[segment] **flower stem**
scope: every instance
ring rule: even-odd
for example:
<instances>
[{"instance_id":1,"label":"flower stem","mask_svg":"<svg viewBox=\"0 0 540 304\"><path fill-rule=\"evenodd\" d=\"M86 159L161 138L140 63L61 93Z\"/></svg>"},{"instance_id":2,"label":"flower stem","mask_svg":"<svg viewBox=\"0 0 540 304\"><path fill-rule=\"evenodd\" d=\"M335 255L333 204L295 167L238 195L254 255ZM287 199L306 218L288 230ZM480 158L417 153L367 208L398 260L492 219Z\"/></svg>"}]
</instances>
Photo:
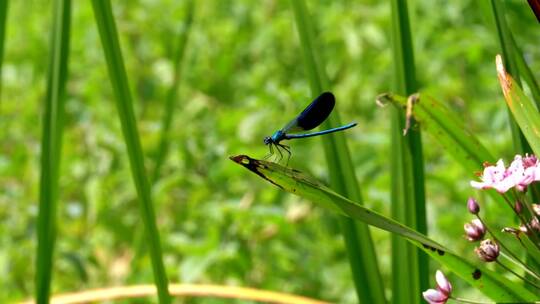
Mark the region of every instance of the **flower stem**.
<instances>
[{"instance_id":1,"label":"flower stem","mask_svg":"<svg viewBox=\"0 0 540 304\"><path fill-rule=\"evenodd\" d=\"M514 194L518 199L521 203L522 201L523 205L525 205L531 216L534 216L534 213L532 209L531 205L526 199L526 194L523 192L520 196L520 193L514 190L515 193ZM532 187L533 189L535 188L533 187ZM537 192L536 190L535 192Z\"/></svg>"},{"instance_id":2,"label":"flower stem","mask_svg":"<svg viewBox=\"0 0 540 304\"><path fill-rule=\"evenodd\" d=\"M528 235L532 237L533 242L536 246L536 247L540 249L540 245L538 244L540 240L535 230L532 229L532 227L529 222L525 220L525 219L522 215L515 211L515 209L512 205L512 204L506 196L507 195L502 195L505 200L511 208L516 214L520 219L522 224L526 227L529 232L529 234Z\"/></svg>"},{"instance_id":3,"label":"flower stem","mask_svg":"<svg viewBox=\"0 0 540 304\"><path fill-rule=\"evenodd\" d=\"M510 268L505 265L498 260L496 260L496 263L506 270L513 274L517 277L530 284L535 287L535 288L540 289L540 286L526 278L525 277L518 274Z\"/></svg>"},{"instance_id":4,"label":"flower stem","mask_svg":"<svg viewBox=\"0 0 540 304\"><path fill-rule=\"evenodd\" d=\"M528 222L525 220L521 214L517 212L515 208L506 195L503 194L502 196L509 206L519 218L520 219L522 224L525 225L529 230L530 228ZM518 196L515 192L514 195L517 199L518 197Z\"/></svg>"},{"instance_id":5,"label":"flower stem","mask_svg":"<svg viewBox=\"0 0 540 304\"><path fill-rule=\"evenodd\" d=\"M538 280L540 280L540 276L533 271L527 267L528 266L523 264L519 261L517 261L510 257L502 251L500 252L502 256L514 264L518 266L524 270L526 272L537 279Z\"/></svg>"},{"instance_id":6,"label":"flower stem","mask_svg":"<svg viewBox=\"0 0 540 304\"><path fill-rule=\"evenodd\" d=\"M455 297L449 297L456 301L464 303L479 304L494 304L497 302L489 302L477 301L471 300Z\"/></svg>"},{"instance_id":7,"label":"flower stem","mask_svg":"<svg viewBox=\"0 0 540 304\"><path fill-rule=\"evenodd\" d=\"M517 257L517 255L512 252L509 248L505 246L503 242L500 241L478 214L476 216L481 222L483 224L487 231L496 242L501 245L502 248L517 262L518 262L525 267L526 267L526 264Z\"/></svg>"}]
</instances>

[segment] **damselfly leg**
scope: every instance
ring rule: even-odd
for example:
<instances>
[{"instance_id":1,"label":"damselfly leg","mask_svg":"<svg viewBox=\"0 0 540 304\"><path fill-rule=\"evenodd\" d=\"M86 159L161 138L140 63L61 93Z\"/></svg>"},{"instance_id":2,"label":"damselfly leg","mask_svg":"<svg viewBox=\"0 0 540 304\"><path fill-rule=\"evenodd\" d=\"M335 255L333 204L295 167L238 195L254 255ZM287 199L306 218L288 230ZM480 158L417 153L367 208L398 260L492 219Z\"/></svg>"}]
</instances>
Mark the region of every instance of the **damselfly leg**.
<instances>
[{"instance_id":1,"label":"damselfly leg","mask_svg":"<svg viewBox=\"0 0 540 304\"><path fill-rule=\"evenodd\" d=\"M269 144L269 152L264 158L265 160L269 158L274 154L273 151L273 144Z\"/></svg>"}]
</instances>

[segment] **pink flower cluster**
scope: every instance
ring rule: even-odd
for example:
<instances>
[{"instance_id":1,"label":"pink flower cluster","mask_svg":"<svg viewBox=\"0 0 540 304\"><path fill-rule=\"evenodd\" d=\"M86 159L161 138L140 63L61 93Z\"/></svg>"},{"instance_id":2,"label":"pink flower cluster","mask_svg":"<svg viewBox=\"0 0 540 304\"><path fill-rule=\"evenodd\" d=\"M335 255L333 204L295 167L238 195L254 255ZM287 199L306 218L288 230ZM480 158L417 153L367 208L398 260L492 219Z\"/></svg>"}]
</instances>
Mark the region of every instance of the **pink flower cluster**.
<instances>
[{"instance_id":1,"label":"pink flower cluster","mask_svg":"<svg viewBox=\"0 0 540 304\"><path fill-rule=\"evenodd\" d=\"M499 160L496 165L485 166L482 176L480 176L481 182L475 181L470 182L471 186L478 189L495 189L500 193L504 193L513 187L520 191L524 191L528 185L535 181L540 181L540 161L533 155L527 155L523 157L517 154L508 168L506 168L502 159Z\"/></svg>"},{"instance_id":2,"label":"pink flower cluster","mask_svg":"<svg viewBox=\"0 0 540 304\"><path fill-rule=\"evenodd\" d=\"M423 292L423 296L426 301L430 304L442 304L446 303L450 296L452 291L452 286L443 273L437 269L435 278L436 276L437 289L429 289Z\"/></svg>"}]
</instances>

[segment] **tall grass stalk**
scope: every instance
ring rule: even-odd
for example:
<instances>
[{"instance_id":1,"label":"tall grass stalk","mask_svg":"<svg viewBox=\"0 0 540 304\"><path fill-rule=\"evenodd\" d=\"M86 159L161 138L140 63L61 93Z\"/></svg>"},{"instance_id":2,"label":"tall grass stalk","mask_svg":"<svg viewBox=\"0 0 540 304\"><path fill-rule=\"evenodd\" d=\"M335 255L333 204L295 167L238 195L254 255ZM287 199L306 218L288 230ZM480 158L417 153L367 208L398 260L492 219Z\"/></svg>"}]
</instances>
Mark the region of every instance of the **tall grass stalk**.
<instances>
[{"instance_id":1,"label":"tall grass stalk","mask_svg":"<svg viewBox=\"0 0 540 304\"><path fill-rule=\"evenodd\" d=\"M2 95L2 73L3 59L5 40L7 13L9 0L2 0L4 1L0 1L0 101L1 103Z\"/></svg>"},{"instance_id":2,"label":"tall grass stalk","mask_svg":"<svg viewBox=\"0 0 540 304\"><path fill-rule=\"evenodd\" d=\"M502 53L504 63L507 71L515 80L520 87L521 83L518 70L515 53L517 50L513 48L513 45L510 31L507 24L505 16L505 6L503 1L499 0L490 0L492 14L493 16L498 38ZM532 151L524 136L517 125L509 109L508 114L513 142L514 150L520 154L529 153Z\"/></svg>"},{"instance_id":3,"label":"tall grass stalk","mask_svg":"<svg viewBox=\"0 0 540 304\"><path fill-rule=\"evenodd\" d=\"M56 235L56 214L59 189L58 184L63 128L65 89L68 73L68 64L71 0L55 0L53 7L53 27L51 33L51 50L49 56L49 64L47 78L47 88L45 100L45 107L42 118L41 165L39 193L39 207L37 223L37 239L35 289L36 302L42 304L49 302L52 277L53 257Z\"/></svg>"},{"instance_id":4,"label":"tall grass stalk","mask_svg":"<svg viewBox=\"0 0 540 304\"><path fill-rule=\"evenodd\" d=\"M188 41L189 35L193 21L194 11L194 0L189 0L186 5L185 12L186 10L185 20L182 24L178 34L178 42L174 51L173 58L171 58L174 68L173 82L167 92L165 103L161 120L161 129L159 142L157 151L155 155L155 159L151 182L155 186L161 175L162 167L167 157L169 148L170 132L171 125L173 121L175 109L182 72L183 59ZM135 233L134 242L135 254L134 259L133 270L136 271L139 266L139 257L145 253L146 248L143 230L138 226Z\"/></svg>"},{"instance_id":5,"label":"tall grass stalk","mask_svg":"<svg viewBox=\"0 0 540 304\"><path fill-rule=\"evenodd\" d=\"M391 194L393 203L392 208L393 217L424 234L427 234L427 229L425 205L424 170L421 135L420 131L412 117L406 117L400 108L392 109L391 140L393 151L391 158L392 184ZM426 255L397 236L392 236L392 277L393 303L404 302L419 303L420 292L428 287L428 260ZM394 88L397 93L405 95L413 94L417 89L413 48L408 15L407 1L391 0L392 18L392 47L394 63ZM407 118L410 124L405 137L402 132L407 126Z\"/></svg>"},{"instance_id":6,"label":"tall grass stalk","mask_svg":"<svg viewBox=\"0 0 540 304\"><path fill-rule=\"evenodd\" d=\"M528 77L526 69L519 69L523 64L520 59L521 55L516 47L511 31L506 21L505 12L505 5L504 1L498 0L491 0L491 9L495 24L500 46L502 51L503 62L507 73L509 73L513 78L518 87L522 87L520 75L521 72L525 73L525 77ZM533 153L533 151L523 132L519 127L517 122L510 108L507 108L508 112L509 120L512 133L514 149L517 153L523 154L528 153ZM537 191L529 191L529 195L533 201L538 201L540 198ZM534 146L535 142L531 142ZM535 237L534 233L531 237Z\"/></svg>"},{"instance_id":7,"label":"tall grass stalk","mask_svg":"<svg viewBox=\"0 0 540 304\"><path fill-rule=\"evenodd\" d=\"M162 253L159 234L156 223L154 210L150 193L150 185L147 178L141 145L134 115L132 97L130 91L125 68L121 52L115 23L112 12L111 2L106 0L92 0L92 4L107 64L109 75L115 96L115 101L119 116L129 159L132 175L138 195L138 200L142 219L146 229L146 235L150 252L155 282L158 292L159 302L163 304L171 301L168 291L168 282L162 258Z\"/></svg>"},{"instance_id":8,"label":"tall grass stalk","mask_svg":"<svg viewBox=\"0 0 540 304\"><path fill-rule=\"evenodd\" d=\"M370 233L367 225L355 222L349 218L341 217L340 222L347 249L355 286L358 298L361 303L385 303L384 288L379 270L375 251ZM355 201L362 201L361 194L355 174L347 145L343 134L337 132L322 138L329 171L331 187L339 193ZM300 38L304 63L309 78L312 95L316 96L330 87L322 59L316 56L321 48L315 44L313 37L314 28L311 22L304 0L291 0L297 28ZM341 125L338 113L335 111L323 125L324 129Z\"/></svg>"},{"instance_id":9,"label":"tall grass stalk","mask_svg":"<svg viewBox=\"0 0 540 304\"><path fill-rule=\"evenodd\" d=\"M530 88L533 98L538 109L540 109L540 87L532 71L529 66L526 62L523 56L523 53L517 44L509 28L510 34L510 41L514 50L515 50L514 55L514 59L516 63L517 68L521 77L528 86Z\"/></svg>"},{"instance_id":10,"label":"tall grass stalk","mask_svg":"<svg viewBox=\"0 0 540 304\"><path fill-rule=\"evenodd\" d=\"M166 158L168 151L168 144L169 140L171 123L172 123L174 110L178 93L178 88L181 80L182 66L183 59L188 41L190 31L193 20L194 10L194 0L189 0L186 5L186 15L185 20L180 30L177 48L173 57L174 71L173 82L167 93L165 105L161 123L161 131L158 149L155 160L152 182L156 182L160 176L162 166Z\"/></svg>"}]
</instances>

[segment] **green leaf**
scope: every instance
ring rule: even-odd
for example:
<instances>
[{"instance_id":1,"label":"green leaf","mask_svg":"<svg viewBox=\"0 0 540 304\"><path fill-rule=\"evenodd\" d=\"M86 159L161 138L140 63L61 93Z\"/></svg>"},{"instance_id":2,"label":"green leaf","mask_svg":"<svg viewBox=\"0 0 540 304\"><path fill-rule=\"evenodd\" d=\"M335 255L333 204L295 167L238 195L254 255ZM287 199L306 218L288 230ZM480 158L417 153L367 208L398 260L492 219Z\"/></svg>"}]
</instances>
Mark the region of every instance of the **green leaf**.
<instances>
[{"instance_id":1,"label":"green leaf","mask_svg":"<svg viewBox=\"0 0 540 304\"><path fill-rule=\"evenodd\" d=\"M505 16L505 3L501 0L490 0L494 22L496 29L497 35L505 61L509 63L511 74L519 79L517 64L515 60L516 56L515 55L516 50L513 47L510 31L507 24ZM516 124L516 122L511 119L509 120L512 136L514 146L514 150L522 154L530 152L530 145L524 140L523 135L519 130Z\"/></svg>"},{"instance_id":2,"label":"green leaf","mask_svg":"<svg viewBox=\"0 0 540 304\"><path fill-rule=\"evenodd\" d=\"M540 107L540 87L537 82L531 69L523 57L523 53L520 49L515 40L513 36L510 31L510 40L512 44L512 48L515 50L514 55L514 59L516 63L519 74L524 81L530 87L531 93L534 98L535 103L537 107Z\"/></svg>"},{"instance_id":3,"label":"green leaf","mask_svg":"<svg viewBox=\"0 0 540 304\"><path fill-rule=\"evenodd\" d=\"M467 282L495 301L500 302L516 302L533 301L538 297L523 286L508 280L502 275L481 266L476 266L459 256L449 251L450 250L420 233L406 226L362 206L357 202L351 201L328 188L314 178L294 169L281 166L275 163L253 159L245 155L230 157L235 162L241 165L262 178L283 190L305 198L325 208L351 218L396 234L406 238L412 243Z\"/></svg>"},{"instance_id":4,"label":"green leaf","mask_svg":"<svg viewBox=\"0 0 540 304\"><path fill-rule=\"evenodd\" d=\"M170 129L173 119L174 110L178 93L178 88L180 83L181 77L183 59L185 52L193 20L194 10L194 0L187 1L186 13L186 17L178 37L178 43L176 51L173 58L174 70L173 82L167 93L165 106L163 110L163 114L161 124L161 131L158 149L156 156L152 182L156 182L160 176L162 166L166 158L168 152L168 148Z\"/></svg>"},{"instance_id":5,"label":"green leaf","mask_svg":"<svg viewBox=\"0 0 540 304\"><path fill-rule=\"evenodd\" d=\"M3 62L4 48L5 42L6 22L7 18L8 6L9 1L7 0L2 0L4 1L0 1L0 100L1 102L2 82L2 68Z\"/></svg>"},{"instance_id":6,"label":"green leaf","mask_svg":"<svg viewBox=\"0 0 540 304\"><path fill-rule=\"evenodd\" d=\"M495 163L496 159L491 154L465 126L459 116L437 100L428 96L418 94L411 97L411 114L420 127L441 144L447 155L451 155L465 170L469 174L471 178L478 178L474 173L482 169L482 163L487 162ZM393 94L383 94L377 97L377 102L382 105L389 103L400 108L406 108L409 101L405 97ZM503 197L494 191L487 191L494 200L502 205L506 204Z\"/></svg>"},{"instance_id":7,"label":"green leaf","mask_svg":"<svg viewBox=\"0 0 540 304\"><path fill-rule=\"evenodd\" d=\"M36 302L41 304L49 302L50 289L52 278L53 257L56 235L56 214L59 189L59 170L61 158L61 151L63 128L65 89L68 73L68 64L71 0L56 0L53 7L54 14L51 35L51 50L49 58L49 63L47 83L47 91L45 101L45 109L43 113L43 126L41 148L41 164L39 205L37 231L37 243L35 284Z\"/></svg>"},{"instance_id":8,"label":"green leaf","mask_svg":"<svg viewBox=\"0 0 540 304\"><path fill-rule=\"evenodd\" d=\"M167 92L165 103L161 120L161 129L159 141L154 163L155 163L152 174L151 182L155 188L155 185L161 177L161 170L169 152L170 130L174 119L174 115L178 97L178 93L182 74L183 60L187 44L193 21L194 11L194 0L189 0L186 5L186 15L185 20L181 25L178 35L178 43L173 58L171 58L174 68L173 82ZM140 257L145 253L147 248L143 228L139 226L134 233L134 244L135 250L134 263L132 269L137 270L141 263Z\"/></svg>"},{"instance_id":9,"label":"green leaf","mask_svg":"<svg viewBox=\"0 0 540 304\"><path fill-rule=\"evenodd\" d=\"M396 109L391 112L391 144L393 148L391 155L391 175L392 217L397 220L419 230L423 233L427 233L427 227L425 201L423 150L420 129L415 127L417 123L411 118L407 123L404 112ZM400 238L392 235L392 297L393 303L410 302L420 302L420 291L427 289L429 284L428 273L429 268L427 257ZM409 15L406 1L391 0L392 20L392 45L394 76L394 88L397 93L408 95L417 91L417 86L414 57L414 47L409 22ZM402 129L409 128L404 136Z\"/></svg>"},{"instance_id":10,"label":"green leaf","mask_svg":"<svg viewBox=\"0 0 540 304\"><path fill-rule=\"evenodd\" d=\"M160 303L170 303L170 297L168 291L168 282L163 263L159 234L155 218L155 213L150 194L150 186L146 174L142 150L133 109L132 100L118 38L116 27L112 13L111 2L106 0L93 0L92 4L107 64L109 75L115 96L115 100L129 159L131 171L138 197L139 207L142 219L146 229L146 235L150 252L155 282Z\"/></svg>"},{"instance_id":11,"label":"green leaf","mask_svg":"<svg viewBox=\"0 0 540 304\"><path fill-rule=\"evenodd\" d=\"M339 220L347 251L357 295L361 303L386 303L382 278L379 270L376 253L368 227L362 223L357 223L342 216ZM316 44L314 38L314 26L310 17L304 0L291 0L297 28L300 38L303 58L313 97L317 96L322 92L329 89L330 85L322 59L318 55L321 49ZM353 167L349 151L344 136L341 132L326 135L323 143L330 179L331 187L340 193L352 199L361 201L361 193ZM326 130L341 125L338 111L336 109L322 125Z\"/></svg>"},{"instance_id":12,"label":"green leaf","mask_svg":"<svg viewBox=\"0 0 540 304\"><path fill-rule=\"evenodd\" d=\"M524 93L520 87L511 76L507 73L503 64L501 56L497 55L496 59L497 71L500 84L507 104L514 118L530 145L533 151L536 155L540 155L540 115L534 104Z\"/></svg>"}]
</instances>

